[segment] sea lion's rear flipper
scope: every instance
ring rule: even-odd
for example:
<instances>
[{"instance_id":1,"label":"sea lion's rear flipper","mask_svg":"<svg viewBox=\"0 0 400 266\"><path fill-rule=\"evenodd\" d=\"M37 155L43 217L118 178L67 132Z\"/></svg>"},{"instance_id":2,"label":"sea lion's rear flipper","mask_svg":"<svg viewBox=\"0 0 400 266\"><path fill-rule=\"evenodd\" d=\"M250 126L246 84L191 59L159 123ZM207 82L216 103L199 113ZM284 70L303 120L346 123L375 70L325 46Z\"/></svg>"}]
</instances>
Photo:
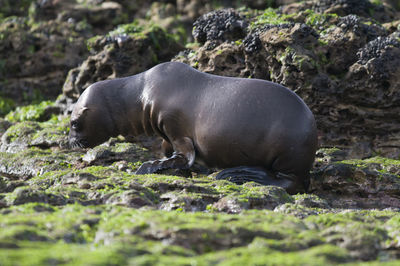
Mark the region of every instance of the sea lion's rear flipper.
<instances>
[{"instance_id":1,"label":"sea lion's rear flipper","mask_svg":"<svg viewBox=\"0 0 400 266\"><path fill-rule=\"evenodd\" d=\"M146 174L155 173L162 170L169 169L185 169L189 168L193 165L194 161L195 153L193 143L191 139L184 137L186 138L181 138L174 141L172 145L176 150L171 157L166 158L158 160L151 161L145 162L139 167L135 174Z\"/></svg>"},{"instance_id":2,"label":"sea lion's rear flipper","mask_svg":"<svg viewBox=\"0 0 400 266\"><path fill-rule=\"evenodd\" d=\"M187 166L188 160L181 154L174 154L174 155L168 158L157 160L144 162L138 169L135 173L136 174L146 174L155 173L162 170L174 168L177 169L185 169L189 167Z\"/></svg>"},{"instance_id":3,"label":"sea lion's rear flipper","mask_svg":"<svg viewBox=\"0 0 400 266\"><path fill-rule=\"evenodd\" d=\"M227 180L240 185L246 182L252 181L264 185L273 185L282 187L290 193L294 193L294 191L299 189L296 182L297 178L293 175L281 173L275 173L271 171L268 171L263 168L259 167L253 167L241 166L237 167L225 169L218 173L216 177L217 180Z\"/></svg>"}]
</instances>

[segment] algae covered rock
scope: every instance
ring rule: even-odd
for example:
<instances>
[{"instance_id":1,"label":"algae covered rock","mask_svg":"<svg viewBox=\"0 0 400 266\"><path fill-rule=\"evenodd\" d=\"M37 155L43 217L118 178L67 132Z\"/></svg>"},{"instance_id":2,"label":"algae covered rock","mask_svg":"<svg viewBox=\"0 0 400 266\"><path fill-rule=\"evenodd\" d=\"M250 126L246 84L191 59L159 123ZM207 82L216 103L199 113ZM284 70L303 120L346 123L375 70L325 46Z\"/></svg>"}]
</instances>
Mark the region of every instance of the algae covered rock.
<instances>
[{"instance_id":1,"label":"algae covered rock","mask_svg":"<svg viewBox=\"0 0 400 266\"><path fill-rule=\"evenodd\" d=\"M124 168L126 164L135 162L140 161L146 161L152 159L153 157L146 148L142 148L135 144L129 143L114 142L111 140L105 145L98 146L88 150L82 158L82 160L90 165L108 165L115 162L122 162L117 166L120 168Z\"/></svg>"},{"instance_id":2,"label":"algae covered rock","mask_svg":"<svg viewBox=\"0 0 400 266\"><path fill-rule=\"evenodd\" d=\"M326 199L332 207L339 208L387 208L389 207L400 208L400 199L399 195L400 187L400 161L388 159L380 157L374 157L364 160L347 160L324 163L314 170L310 190L322 198Z\"/></svg>"},{"instance_id":3,"label":"algae covered rock","mask_svg":"<svg viewBox=\"0 0 400 266\"><path fill-rule=\"evenodd\" d=\"M19 103L24 102L41 99L55 99L60 92L60 88L68 70L80 62L82 57L88 53L84 44L85 30L75 25L68 24L67 22L58 22L54 21L34 23L22 17L9 17L0 22L0 80L1 96L10 98Z\"/></svg>"},{"instance_id":4,"label":"algae covered rock","mask_svg":"<svg viewBox=\"0 0 400 266\"><path fill-rule=\"evenodd\" d=\"M0 138L4 133L11 125L12 124L8 121L2 118L0 118Z\"/></svg>"},{"instance_id":5,"label":"algae covered rock","mask_svg":"<svg viewBox=\"0 0 400 266\"><path fill-rule=\"evenodd\" d=\"M198 19L199 27L195 26L195 35L204 36L198 38L199 44L190 46L193 50L188 50L179 54L173 60L186 63L202 71L219 75L266 79L282 84L295 91L308 105L316 117L320 135L320 144L327 147L338 146L348 151L353 158L365 158L377 153L394 158L399 157L399 128L393 117L397 116L399 77L400 64L397 62L399 41L395 31L391 34L367 13L350 11L357 5L355 1L325 1L320 3L320 7L312 1L292 5L298 9L294 11L289 6L279 9L268 9L263 12L249 12L243 9L235 15L228 16L229 11L225 11L224 15L217 16L215 11ZM228 29L225 25L229 25L241 18L249 25L241 27L241 35L230 35L226 38L222 37ZM384 10L383 6L378 5L362 0L362 6L369 10ZM327 11L328 7L339 6L347 10L344 14ZM220 27L215 27L213 23L217 23Z\"/></svg>"},{"instance_id":6,"label":"algae covered rock","mask_svg":"<svg viewBox=\"0 0 400 266\"><path fill-rule=\"evenodd\" d=\"M334 264L348 262L356 263L364 261L394 260L398 254L398 250L393 249L396 237L393 230L398 223L400 217L396 212L386 211L351 211L329 214L311 215L304 219L269 211L263 213L251 211L240 214L185 213L174 211L138 210L117 206L94 206L70 205L58 207L43 203L28 203L0 211L1 225L8 227L7 232L0 233L0 259L12 263L27 260L29 256L23 251L29 249L42 255L29 259L30 263L46 264L48 260L55 261L62 265L73 262L79 264L90 264L98 261L102 264L107 264L112 259L119 264L130 264L141 265L172 263L176 265L230 263L256 264L268 261L284 265L309 265ZM78 256L84 250L86 256ZM51 247L52 252L45 251Z\"/></svg>"},{"instance_id":7,"label":"algae covered rock","mask_svg":"<svg viewBox=\"0 0 400 266\"><path fill-rule=\"evenodd\" d=\"M2 135L1 140L0 151L7 152L16 152L21 151L29 147L40 147L44 148L57 147L67 147L67 136L69 129L69 117L53 117L52 119L45 122L28 121L18 122L7 129Z\"/></svg>"},{"instance_id":8,"label":"algae covered rock","mask_svg":"<svg viewBox=\"0 0 400 266\"><path fill-rule=\"evenodd\" d=\"M89 45L95 54L89 57L82 63L80 67L71 69L63 87L63 93L68 97L76 99L86 87L97 81L114 78L132 75L143 71L160 62L168 60L181 49L180 45L167 33L162 28L155 26L144 28L135 22L131 24L122 25L110 32L105 36L97 36L89 40ZM131 63L136 61L136 65Z\"/></svg>"}]
</instances>

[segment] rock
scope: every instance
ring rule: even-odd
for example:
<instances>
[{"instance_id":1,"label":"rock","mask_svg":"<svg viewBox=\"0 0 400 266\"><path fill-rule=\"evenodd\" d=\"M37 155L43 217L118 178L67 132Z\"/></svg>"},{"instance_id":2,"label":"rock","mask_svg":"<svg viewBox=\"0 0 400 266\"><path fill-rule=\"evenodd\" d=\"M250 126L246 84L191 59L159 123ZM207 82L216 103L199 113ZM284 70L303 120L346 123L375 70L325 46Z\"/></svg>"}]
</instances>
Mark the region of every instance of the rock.
<instances>
[{"instance_id":1,"label":"rock","mask_svg":"<svg viewBox=\"0 0 400 266\"><path fill-rule=\"evenodd\" d=\"M61 183L62 185L66 185L77 184L77 185L86 184L89 182L91 182L99 180L99 178L89 173L70 173L63 176L62 175Z\"/></svg>"},{"instance_id":2,"label":"rock","mask_svg":"<svg viewBox=\"0 0 400 266\"><path fill-rule=\"evenodd\" d=\"M0 175L4 176L12 180L26 180L32 177L40 175L50 171L54 171L62 169L68 169L79 164L81 154L71 151L61 151L41 150L37 148L32 148L13 153L4 152L0 152Z\"/></svg>"},{"instance_id":3,"label":"rock","mask_svg":"<svg viewBox=\"0 0 400 266\"><path fill-rule=\"evenodd\" d=\"M236 40L244 37L246 32L247 24L244 18L239 15L234 9L227 9L225 10L219 10L208 13L202 16L195 21L193 25L193 35L196 41L201 43L205 43L206 41L219 40Z\"/></svg>"},{"instance_id":4,"label":"rock","mask_svg":"<svg viewBox=\"0 0 400 266\"><path fill-rule=\"evenodd\" d=\"M17 123L7 129L2 136L1 139L0 152L9 152L13 153L21 151L32 146L44 148L57 147L67 147L67 135L69 123L69 117L60 117L44 122L26 121Z\"/></svg>"},{"instance_id":5,"label":"rock","mask_svg":"<svg viewBox=\"0 0 400 266\"><path fill-rule=\"evenodd\" d=\"M213 209L229 213L239 213L245 210L250 209L267 209L272 210L276 207L283 204L288 202L292 202L293 200L282 188L274 186L259 186L253 183L247 183L242 186L250 188L250 191L246 193L233 193L220 199L220 200L212 205Z\"/></svg>"},{"instance_id":6,"label":"rock","mask_svg":"<svg viewBox=\"0 0 400 266\"><path fill-rule=\"evenodd\" d=\"M284 214L292 215L296 217L304 219L305 218L312 215L317 215L321 213L322 212L315 209L309 208L308 208L304 206L296 204L295 204L285 203L287 204L280 205L274 209L274 212L276 212Z\"/></svg>"},{"instance_id":7,"label":"rock","mask_svg":"<svg viewBox=\"0 0 400 266\"><path fill-rule=\"evenodd\" d=\"M373 230L376 228L372 225L368 224L363 224L358 222L355 222L344 225L338 225L325 229L320 234L326 238L327 242L332 243L339 246L349 250L351 256L357 259L367 261L376 259L378 255L378 251L382 249L382 242L386 240L387 238L386 232L382 230Z\"/></svg>"},{"instance_id":8,"label":"rock","mask_svg":"<svg viewBox=\"0 0 400 266\"><path fill-rule=\"evenodd\" d=\"M66 204L66 199L62 196L44 192L44 191L33 190L29 188L25 187L18 187L18 188L14 190L13 195L10 195L8 202L9 205L19 205L24 204L28 202L33 202L48 203L56 206L58 205L62 205Z\"/></svg>"},{"instance_id":9,"label":"rock","mask_svg":"<svg viewBox=\"0 0 400 266\"><path fill-rule=\"evenodd\" d=\"M370 1L366 0L325 0L321 1L313 1L313 9L319 12L330 13L335 13L340 16L344 16L352 14L358 15L364 17L372 17L380 22L386 22L394 19L395 13L390 7L385 6L381 4L376 4Z\"/></svg>"},{"instance_id":10,"label":"rock","mask_svg":"<svg viewBox=\"0 0 400 266\"><path fill-rule=\"evenodd\" d=\"M182 191L177 193L173 192L165 193L159 198L164 202L160 205L159 209L167 211L177 210L182 211L193 212L198 211L202 211L206 210L207 206L215 202L216 198L211 197L206 194L202 196L198 193L185 193Z\"/></svg>"},{"instance_id":11,"label":"rock","mask_svg":"<svg viewBox=\"0 0 400 266\"><path fill-rule=\"evenodd\" d=\"M374 39L381 35L385 35L387 34L384 28L375 24L367 25L365 20L355 15L347 15L349 16L341 17L337 23L337 27L332 27L326 31L320 40L328 42L326 46L322 47L323 51L327 56L326 58L329 62L326 66L326 70L328 74L339 75L347 72L350 65L357 61L357 54L358 50Z\"/></svg>"},{"instance_id":12,"label":"rock","mask_svg":"<svg viewBox=\"0 0 400 266\"><path fill-rule=\"evenodd\" d=\"M279 83L295 91L308 105L315 115L319 131L319 144L324 147L338 146L352 158L365 158L377 153L394 158L399 156L400 146L397 133L399 129L393 118L398 111L397 89L398 85L398 39L395 32L388 38L388 31L369 18L346 14L342 17L327 12L323 14L312 11L313 2L305 2L296 6L297 13L283 9L282 13L269 9L260 14L246 13L250 30L245 31L245 36L227 39L210 40L179 54L172 60L187 63L202 71L219 75L264 79ZM215 18L215 13L202 16L202 25L212 28ZM333 5L342 5L348 9L356 4L351 1L324 1ZM212 36L223 36L225 28L214 27Z\"/></svg>"},{"instance_id":13,"label":"rock","mask_svg":"<svg viewBox=\"0 0 400 266\"><path fill-rule=\"evenodd\" d=\"M69 69L76 66L87 53L86 47L84 41L85 33L75 25L71 25L66 22L47 21L32 25L25 18L9 17L4 20L0 25L0 36L2 36L0 44L0 87L2 92L17 103L28 102L36 100L43 95L48 99L55 99L60 92L60 88Z\"/></svg>"},{"instance_id":14,"label":"rock","mask_svg":"<svg viewBox=\"0 0 400 266\"><path fill-rule=\"evenodd\" d=\"M66 22L73 24L78 24L84 22L90 25L97 32L104 32L121 23L128 22L124 20L123 12L123 8L119 3L110 1L91 1L77 1L71 0L57 1L53 0L47 1L37 1L32 4L30 8L30 17L36 21L43 21L54 20Z\"/></svg>"},{"instance_id":15,"label":"rock","mask_svg":"<svg viewBox=\"0 0 400 266\"><path fill-rule=\"evenodd\" d=\"M246 73L248 71L243 63L244 61L244 53L243 48L235 44L229 43L223 43L210 50L207 45L216 45L211 42L207 42L204 47L200 48L196 53L195 57L191 57L188 61L178 56L173 61L185 62L196 66L199 70L210 73L219 74L223 73L227 76L244 76Z\"/></svg>"},{"instance_id":16,"label":"rock","mask_svg":"<svg viewBox=\"0 0 400 266\"><path fill-rule=\"evenodd\" d=\"M123 25L111 32L106 36L97 36L89 41L91 49L97 54L88 57L81 65L80 67L72 69L69 73L63 87L63 94L72 99L77 99L84 89L93 83L101 80L127 76L141 72L160 62L167 61L181 49L180 45L173 39L162 29L156 26L146 29L144 29L136 23ZM136 61L136 65L131 63Z\"/></svg>"},{"instance_id":17,"label":"rock","mask_svg":"<svg viewBox=\"0 0 400 266\"><path fill-rule=\"evenodd\" d=\"M328 201L325 200L321 198L316 195L310 194L297 194L299 195L294 195L295 200L295 204L310 208L330 209L330 205L329 205Z\"/></svg>"},{"instance_id":18,"label":"rock","mask_svg":"<svg viewBox=\"0 0 400 266\"><path fill-rule=\"evenodd\" d=\"M400 93L398 89L400 85L399 77L400 73L400 42L390 37L383 38L379 37L369 43L357 52L358 60L350 68L345 78L341 84L345 97L340 97L342 118L349 123L343 123L342 128L347 127L349 132L353 135L360 136L359 139L372 139L371 143L367 147L367 151L366 155L371 155L374 153L381 153L392 158L398 158L400 155L400 141L399 137L400 129L400 125L394 122L393 118L398 114L400 103ZM370 130L364 131L367 126Z\"/></svg>"},{"instance_id":19,"label":"rock","mask_svg":"<svg viewBox=\"0 0 400 266\"><path fill-rule=\"evenodd\" d=\"M320 167L322 163L323 164L331 163L346 160L344 159L349 159L349 155L346 151L336 148L323 148L316 151L316 158L314 164L315 167Z\"/></svg>"},{"instance_id":20,"label":"rock","mask_svg":"<svg viewBox=\"0 0 400 266\"><path fill-rule=\"evenodd\" d=\"M12 152L21 151L28 147L33 135L37 132L40 128L39 124L35 122L24 122L18 124L11 127L3 134L1 144L1 151Z\"/></svg>"},{"instance_id":21,"label":"rock","mask_svg":"<svg viewBox=\"0 0 400 266\"><path fill-rule=\"evenodd\" d=\"M5 120L2 118L0 118L0 137L1 139L1 137L4 133L11 125L11 123L9 121ZM1 144L1 140L0 139L0 144Z\"/></svg>"},{"instance_id":22,"label":"rock","mask_svg":"<svg viewBox=\"0 0 400 266\"><path fill-rule=\"evenodd\" d=\"M182 16L182 20L187 21L192 23L202 15L215 10L223 8L240 8L244 6L254 9L258 9L263 10L269 7L273 6L275 7L283 3L285 0L269 1L257 0L245 0L240 2L228 0L219 0L210 2L206 0L176 0L176 7L178 14ZM291 0L286 0L287 1L293 1Z\"/></svg>"},{"instance_id":23,"label":"rock","mask_svg":"<svg viewBox=\"0 0 400 266\"><path fill-rule=\"evenodd\" d=\"M82 158L82 160L90 165L109 165L115 162L124 160L127 164L132 163L139 161L146 161L154 157L150 154L147 150L142 148L135 144L129 143L122 143L114 142L114 139L104 144L88 150ZM126 168L131 170L131 168Z\"/></svg>"},{"instance_id":24,"label":"rock","mask_svg":"<svg viewBox=\"0 0 400 266\"><path fill-rule=\"evenodd\" d=\"M376 208L383 209L389 207L400 208L400 197L398 193L400 186L400 177L399 161L376 157L363 160L348 160L329 163L321 166L315 169L311 179L310 192L314 193L320 197L328 201L333 208L362 208L367 209Z\"/></svg>"},{"instance_id":25,"label":"rock","mask_svg":"<svg viewBox=\"0 0 400 266\"><path fill-rule=\"evenodd\" d=\"M140 189L142 190L129 190L125 191L119 195L117 194L114 195L109 198L105 201L105 204L117 205L130 207L135 208L139 208L145 206L153 206L155 205L154 201L158 201L157 200L151 192L147 191L143 188Z\"/></svg>"}]
</instances>

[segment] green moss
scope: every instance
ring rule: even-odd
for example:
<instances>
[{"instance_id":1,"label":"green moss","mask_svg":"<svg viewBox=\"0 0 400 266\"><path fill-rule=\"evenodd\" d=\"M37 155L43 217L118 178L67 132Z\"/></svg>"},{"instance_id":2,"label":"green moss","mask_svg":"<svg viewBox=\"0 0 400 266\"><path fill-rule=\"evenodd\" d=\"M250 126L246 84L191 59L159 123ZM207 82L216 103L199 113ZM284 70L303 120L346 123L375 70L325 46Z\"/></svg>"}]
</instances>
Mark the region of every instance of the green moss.
<instances>
[{"instance_id":1,"label":"green moss","mask_svg":"<svg viewBox=\"0 0 400 266\"><path fill-rule=\"evenodd\" d=\"M96 36L95 36L91 38L86 41L86 45L89 52L90 50L90 52L94 50L93 48L97 41L103 38L103 36L98 35Z\"/></svg>"},{"instance_id":2,"label":"green moss","mask_svg":"<svg viewBox=\"0 0 400 266\"><path fill-rule=\"evenodd\" d=\"M332 154L342 151L338 148L335 147L331 148L324 148L318 149L318 152L325 154Z\"/></svg>"},{"instance_id":3,"label":"green moss","mask_svg":"<svg viewBox=\"0 0 400 266\"><path fill-rule=\"evenodd\" d=\"M312 27L318 31L321 31L321 29L325 29L327 27L331 24L332 19L338 18L338 15L333 13L327 14L317 13L312 10L308 9L303 13L307 16L306 17L305 23Z\"/></svg>"},{"instance_id":4,"label":"green moss","mask_svg":"<svg viewBox=\"0 0 400 266\"><path fill-rule=\"evenodd\" d=\"M69 164L75 164L79 153L75 151L65 151L59 152L31 147L15 153L0 152L0 164L3 172L18 176L22 176L25 180L33 176L39 176L45 173L62 169L70 169Z\"/></svg>"},{"instance_id":5,"label":"green moss","mask_svg":"<svg viewBox=\"0 0 400 266\"><path fill-rule=\"evenodd\" d=\"M8 265L52 265L56 264L67 265L217 265L335 265L339 263L356 262L348 250L327 242L324 235L331 237L345 229L346 237L354 237L360 240L359 244L368 246L367 240L382 244L385 240L384 228L389 228L391 239L396 238L400 215L389 211L361 211L313 216L309 216L303 221L290 215L284 215L269 211L248 211L238 215L199 213L185 213L178 211L139 210L116 206L83 206L78 204L56 207L45 204L29 203L0 210L0 226L7 229L0 232L0 260Z\"/></svg>"},{"instance_id":6,"label":"green moss","mask_svg":"<svg viewBox=\"0 0 400 266\"><path fill-rule=\"evenodd\" d=\"M318 41L319 45L324 46L328 45L328 41L324 39L318 38Z\"/></svg>"},{"instance_id":7,"label":"green moss","mask_svg":"<svg viewBox=\"0 0 400 266\"><path fill-rule=\"evenodd\" d=\"M251 198L258 199L262 198L267 195L273 196L274 197L281 202L294 202L294 199L282 189L274 186L262 186L256 183L250 182L249 182L242 185L241 186L240 192L241 192L240 198L244 198L247 199Z\"/></svg>"},{"instance_id":8,"label":"green moss","mask_svg":"<svg viewBox=\"0 0 400 266\"><path fill-rule=\"evenodd\" d=\"M14 142L19 139L31 140L29 139L31 139L30 135L35 132L37 132L40 128L40 127L36 122L30 121L29 121L22 123L18 123L12 126L8 129L4 135L4 139L9 143Z\"/></svg>"},{"instance_id":9,"label":"green moss","mask_svg":"<svg viewBox=\"0 0 400 266\"><path fill-rule=\"evenodd\" d=\"M255 17L254 21L251 23L250 28L256 28L261 26L270 24L274 25L285 24L290 23L293 16L294 15L286 15L278 14L276 9L270 8L269 8L264 11L264 13L260 15Z\"/></svg>"},{"instance_id":10,"label":"green moss","mask_svg":"<svg viewBox=\"0 0 400 266\"><path fill-rule=\"evenodd\" d=\"M371 3L375 5L383 5L383 4L382 0L370 0Z\"/></svg>"},{"instance_id":11,"label":"green moss","mask_svg":"<svg viewBox=\"0 0 400 266\"><path fill-rule=\"evenodd\" d=\"M138 21L136 19L134 22L127 24L120 25L114 30L108 33L109 36L130 35L138 33L139 33L144 30L143 26L140 26Z\"/></svg>"},{"instance_id":12,"label":"green moss","mask_svg":"<svg viewBox=\"0 0 400 266\"><path fill-rule=\"evenodd\" d=\"M39 121L44 119L45 113L46 108L47 108L54 105L54 102L48 101L44 101L38 104L19 107L16 108L16 110L11 112L6 115L5 119L11 122L32 121Z\"/></svg>"},{"instance_id":13,"label":"green moss","mask_svg":"<svg viewBox=\"0 0 400 266\"><path fill-rule=\"evenodd\" d=\"M57 241L62 241L59 243L65 245L69 243L81 244L82 249L86 247L82 244L93 242L97 227L98 215L96 215L96 208L84 208L78 205L69 205L60 210L54 208L45 204L30 203L11 208L9 214L1 214L1 225L9 229L5 231L0 231L0 242L15 243L22 246L25 253L30 251L29 246L36 242L36 247L32 246L35 252L42 253L41 245L57 247ZM14 252L2 248L0 251L0 260L5 262L4 258L9 258L9 260L23 260L25 256L20 252ZM47 254L47 259L51 259L51 255ZM31 254L36 257L39 255ZM42 242L43 244L37 242L38 241Z\"/></svg>"},{"instance_id":14,"label":"green moss","mask_svg":"<svg viewBox=\"0 0 400 266\"><path fill-rule=\"evenodd\" d=\"M387 211L364 210L362 211L353 211L338 213L329 213L321 215L315 216L310 216L306 218L306 221L313 222L319 225L321 228L326 227L330 227L338 225L347 225L351 223L356 223L367 224L372 225L376 227L382 224L393 217L399 217L395 212Z\"/></svg>"},{"instance_id":15,"label":"green moss","mask_svg":"<svg viewBox=\"0 0 400 266\"><path fill-rule=\"evenodd\" d=\"M33 144L34 144L36 140L41 141L46 140L46 142L51 143L56 143L62 141L68 135L69 129L69 122L70 118L68 117L60 117L54 116L49 120L45 122L39 124L42 128L42 130L36 132L32 137Z\"/></svg>"},{"instance_id":16,"label":"green moss","mask_svg":"<svg viewBox=\"0 0 400 266\"><path fill-rule=\"evenodd\" d=\"M239 46L243 44L243 39L238 39L240 40L236 40L235 43L238 47Z\"/></svg>"},{"instance_id":17,"label":"green moss","mask_svg":"<svg viewBox=\"0 0 400 266\"><path fill-rule=\"evenodd\" d=\"M7 266L16 265L15 262L18 262L17 265L26 266L31 265L102 265L126 265L127 261L125 258L124 253L136 254L135 249L128 249L121 245L110 247L101 247L99 248L87 245L58 243L53 244L49 243L36 243L28 242L21 244L20 249L7 249L0 251L0 260L5 264L1 264Z\"/></svg>"},{"instance_id":18,"label":"green moss","mask_svg":"<svg viewBox=\"0 0 400 266\"><path fill-rule=\"evenodd\" d=\"M191 42L193 43L186 43L185 48L192 50L195 54L196 53L198 48L200 47L200 44L196 42Z\"/></svg>"},{"instance_id":19,"label":"green moss","mask_svg":"<svg viewBox=\"0 0 400 266\"><path fill-rule=\"evenodd\" d=\"M0 116L6 115L8 113L13 109L15 108L15 102L11 99L3 97L0 96ZM0 61L0 70L1 68L1 59ZM0 71L1 73L1 69Z\"/></svg>"},{"instance_id":20,"label":"green moss","mask_svg":"<svg viewBox=\"0 0 400 266\"><path fill-rule=\"evenodd\" d=\"M347 164L359 167L366 167L373 164L377 164L382 167L382 169L378 169L380 173L384 174L385 172L386 174L388 169L393 167L396 168L400 168L400 160L393 159L376 156L371 158L360 160L357 159L345 160L338 162L339 163ZM399 173L397 175L400 177Z\"/></svg>"}]
</instances>

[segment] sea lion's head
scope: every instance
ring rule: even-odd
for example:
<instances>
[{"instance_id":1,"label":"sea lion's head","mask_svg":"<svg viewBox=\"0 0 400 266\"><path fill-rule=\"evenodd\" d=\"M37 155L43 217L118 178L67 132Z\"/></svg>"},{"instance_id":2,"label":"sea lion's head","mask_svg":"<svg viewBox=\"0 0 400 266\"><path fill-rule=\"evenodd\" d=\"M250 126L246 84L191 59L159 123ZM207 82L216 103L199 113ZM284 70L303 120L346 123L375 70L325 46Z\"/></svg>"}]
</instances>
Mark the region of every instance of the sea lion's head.
<instances>
[{"instance_id":1,"label":"sea lion's head","mask_svg":"<svg viewBox=\"0 0 400 266\"><path fill-rule=\"evenodd\" d=\"M109 113L110 111L108 107L104 103L104 96L101 90L94 88L93 85L84 91L74 106L71 116L70 122L69 143L71 147L90 148L94 147L108 140L113 134L113 122Z\"/></svg>"}]
</instances>

